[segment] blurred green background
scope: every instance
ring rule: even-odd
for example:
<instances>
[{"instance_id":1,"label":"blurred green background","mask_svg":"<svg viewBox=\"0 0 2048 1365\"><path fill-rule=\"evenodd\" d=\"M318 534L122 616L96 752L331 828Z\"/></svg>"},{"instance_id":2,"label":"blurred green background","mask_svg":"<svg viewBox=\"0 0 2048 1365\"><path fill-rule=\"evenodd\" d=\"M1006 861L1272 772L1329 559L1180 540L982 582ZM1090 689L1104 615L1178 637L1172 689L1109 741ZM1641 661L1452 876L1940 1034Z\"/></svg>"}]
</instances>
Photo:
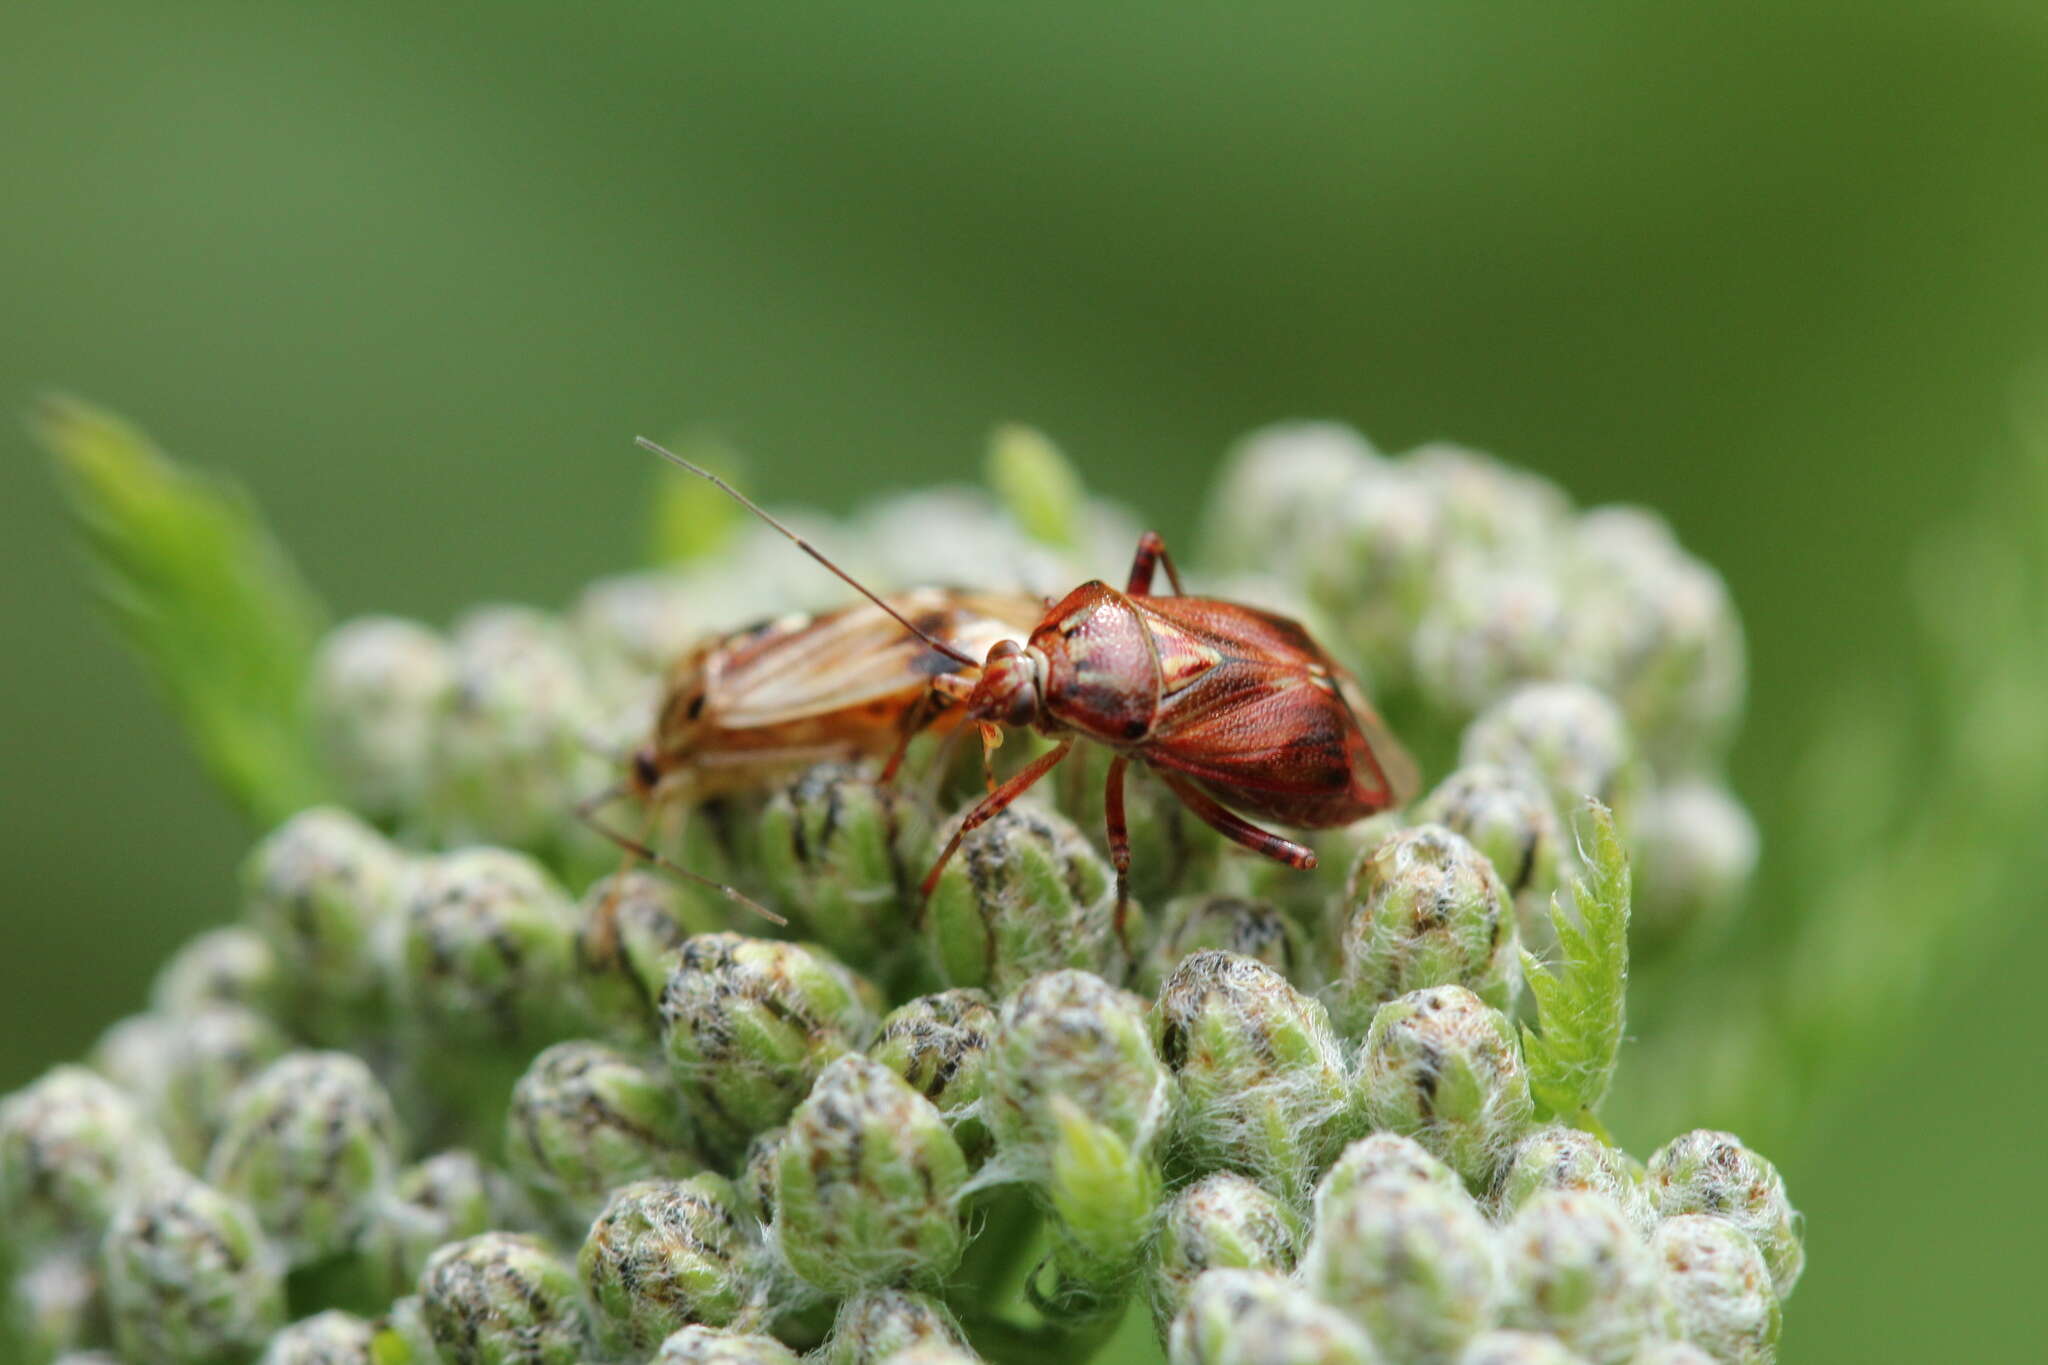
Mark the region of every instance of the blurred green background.
<instances>
[{"instance_id":1,"label":"blurred green background","mask_svg":"<svg viewBox=\"0 0 2048 1365\"><path fill-rule=\"evenodd\" d=\"M1730 581L1751 631L1754 699L1735 774L1769 837L1807 732L1858 681L1901 671L1905 546L2010 456L2015 385L2048 342L2048 11L2019 1L1557 8L1403 2L1344 7L1098 6L272 5L10 4L0 22L0 407L64 387L125 410L176 452L244 479L338 611L390 609L438 620L479 598L563 601L581 580L637 558L648 473L630 435L706 427L745 449L757 491L843 508L865 492L975 474L986 429L1014 417L1051 431L1098 486L1185 537L1208 471L1234 434L1279 416L1339 416L1394 450L1441 435L1556 475L1582 499L1653 503ZM93 615L42 462L18 433L0 465L0 634L8 641L0 1089L17 1085L139 1003L150 968L178 939L233 912L231 871L247 837ZM2040 899L1932 991L1933 1010L1900 1020L1883 1081L1778 1152L1810 1224L1812 1266L1788 1313L1787 1360L2023 1359L2035 1350L2048 1184L2025 1174L2047 1117ZM1774 910L1771 849L1754 915Z\"/></svg>"}]
</instances>

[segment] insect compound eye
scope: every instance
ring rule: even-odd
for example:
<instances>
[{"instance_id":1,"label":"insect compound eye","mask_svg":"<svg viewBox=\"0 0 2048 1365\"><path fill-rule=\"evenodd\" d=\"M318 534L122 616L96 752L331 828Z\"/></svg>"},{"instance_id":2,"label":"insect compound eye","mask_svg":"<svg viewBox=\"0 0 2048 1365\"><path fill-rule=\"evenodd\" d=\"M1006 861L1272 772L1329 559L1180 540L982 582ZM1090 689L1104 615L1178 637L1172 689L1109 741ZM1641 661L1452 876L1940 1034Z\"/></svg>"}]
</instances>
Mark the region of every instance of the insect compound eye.
<instances>
[{"instance_id":1,"label":"insect compound eye","mask_svg":"<svg viewBox=\"0 0 2048 1365\"><path fill-rule=\"evenodd\" d=\"M650 790L659 782L660 774L653 752L644 748L635 752L631 761L632 778L635 785L642 790Z\"/></svg>"},{"instance_id":2,"label":"insect compound eye","mask_svg":"<svg viewBox=\"0 0 2048 1365\"><path fill-rule=\"evenodd\" d=\"M1008 725L1015 727L1027 726L1035 720L1040 710L1038 692L1027 674L1013 678L1014 685L1009 694L1005 720Z\"/></svg>"}]
</instances>

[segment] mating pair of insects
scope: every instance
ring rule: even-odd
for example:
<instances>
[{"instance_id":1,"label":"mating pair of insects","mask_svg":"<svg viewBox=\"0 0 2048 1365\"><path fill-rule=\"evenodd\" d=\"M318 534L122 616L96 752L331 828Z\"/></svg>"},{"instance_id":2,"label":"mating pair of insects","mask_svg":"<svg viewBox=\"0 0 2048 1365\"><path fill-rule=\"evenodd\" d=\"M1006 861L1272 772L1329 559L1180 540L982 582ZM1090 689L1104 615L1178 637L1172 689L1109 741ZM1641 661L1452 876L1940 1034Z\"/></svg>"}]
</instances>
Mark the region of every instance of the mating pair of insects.
<instances>
[{"instance_id":1,"label":"mating pair of insects","mask_svg":"<svg viewBox=\"0 0 2048 1365\"><path fill-rule=\"evenodd\" d=\"M1416 786L1416 770L1348 674L1293 620L1238 603L1184 595L1173 563L1157 533L1142 534L1124 589L1090 580L1056 603L1026 597L928 588L879 596L718 476L641 437L639 445L713 484L862 594L866 602L818 615L779 620L703 644L677 664L665 690L650 742L634 753L626 778L579 807L579 816L626 851L782 921L739 891L681 867L638 840L595 821L602 806L630 796L649 811L759 785L778 773L824 760L887 756L882 780L893 780L912 736L973 725L987 754L1000 744L1004 727L1029 728L1055 742L1004 782L989 778L987 794L967 813L923 879L919 897L928 898L961 842L1019 798L1086 740L1109 748L1105 820L1121 931L1131 858L1123 791L1129 764L1145 765L1201 820L1247 849L1302 870L1316 866L1315 852L1244 817L1312 830L1349 824L1407 800ZM1154 575L1163 570L1173 595L1153 593Z\"/></svg>"}]
</instances>

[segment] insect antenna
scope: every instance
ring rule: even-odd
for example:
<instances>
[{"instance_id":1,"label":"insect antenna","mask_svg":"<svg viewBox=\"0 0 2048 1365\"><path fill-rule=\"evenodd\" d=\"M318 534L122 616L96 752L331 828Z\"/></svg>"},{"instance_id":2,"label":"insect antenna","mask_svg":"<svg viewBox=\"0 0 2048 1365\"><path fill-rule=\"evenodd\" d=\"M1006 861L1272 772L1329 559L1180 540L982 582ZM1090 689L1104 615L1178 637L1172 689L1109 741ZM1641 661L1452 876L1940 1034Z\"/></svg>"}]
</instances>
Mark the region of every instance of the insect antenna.
<instances>
[{"instance_id":1,"label":"insect antenna","mask_svg":"<svg viewBox=\"0 0 2048 1365\"><path fill-rule=\"evenodd\" d=\"M707 481L732 498L882 610L912 634L945 656L969 668L978 669L983 663L921 629L885 602L880 597L841 568L804 538L716 474L644 437L635 437L638 446Z\"/></svg>"},{"instance_id":2,"label":"insect antenna","mask_svg":"<svg viewBox=\"0 0 2048 1365\"><path fill-rule=\"evenodd\" d=\"M628 788L622 783L607 788L580 802L574 809L575 817L592 830L632 856L677 877L713 890L728 900L749 910L778 925L787 926L786 918L762 905L736 888L691 870L668 858L645 843L602 823L595 813L604 806L626 795Z\"/></svg>"}]
</instances>

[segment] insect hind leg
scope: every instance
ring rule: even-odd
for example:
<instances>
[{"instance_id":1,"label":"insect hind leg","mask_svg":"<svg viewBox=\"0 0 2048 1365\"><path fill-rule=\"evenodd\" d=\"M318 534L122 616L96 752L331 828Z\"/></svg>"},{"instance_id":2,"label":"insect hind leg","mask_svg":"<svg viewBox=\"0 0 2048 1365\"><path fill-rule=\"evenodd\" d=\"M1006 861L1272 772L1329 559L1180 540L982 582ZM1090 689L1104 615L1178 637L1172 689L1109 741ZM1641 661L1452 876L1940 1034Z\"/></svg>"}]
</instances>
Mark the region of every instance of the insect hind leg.
<instances>
[{"instance_id":1,"label":"insect hind leg","mask_svg":"<svg viewBox=\"0 0 2048 1365\"><path fill-rule=\"evenodd\" d=\"M1147 531L1140 535L1125 593L1132 596L1151 595L1155 566L1163 567L1175 596L1185 595L1175 567L1162 537L1155 531Z\"/></svg>"},{"instance_id":2,"label":"insect hind leg","mask_svg":"<svg viewBox=\"0 0 2048 1365\"><path fill-rule=\"evenodd\" d=\"M1154 767L1153 770L1195 815L1230 840L1252 851L1300 870L1310 870L1318 866L1315 852L1303 845L1266 830L1245 820L1222 806L1186 779Z\"/></svg>"}]
</instances>

